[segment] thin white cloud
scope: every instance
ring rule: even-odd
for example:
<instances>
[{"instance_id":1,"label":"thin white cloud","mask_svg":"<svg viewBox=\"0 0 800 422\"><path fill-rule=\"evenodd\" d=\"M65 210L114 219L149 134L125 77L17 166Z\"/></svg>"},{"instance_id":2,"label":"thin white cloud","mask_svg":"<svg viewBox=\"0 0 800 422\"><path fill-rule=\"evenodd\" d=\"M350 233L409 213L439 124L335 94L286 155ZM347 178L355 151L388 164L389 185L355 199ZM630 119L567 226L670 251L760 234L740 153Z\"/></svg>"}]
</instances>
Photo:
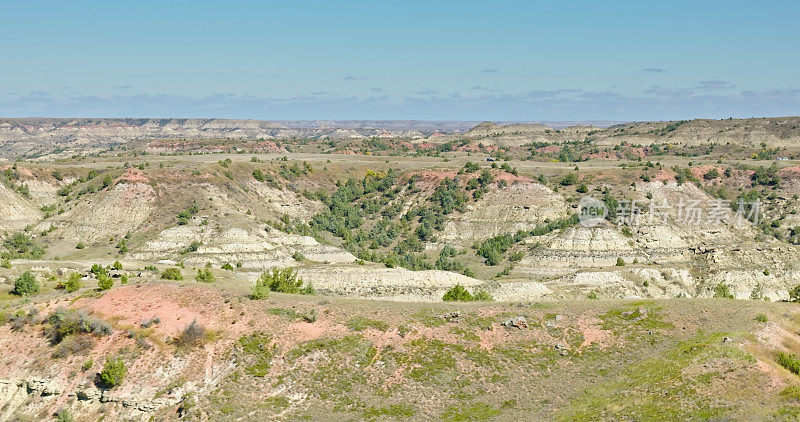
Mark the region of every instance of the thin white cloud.
<instances>
[{"instance_id":1,"label":"thin white cloud","mask_svg":"<svg viewBox=\"0 0 800 422\"><path fill-rule=\"evenodd\" d=\"M488 120L653 120L707 117L793 115L800 107L800 89L792 87L735 92L723 91L695 91L691 89L655 86L639 94L623 94L611 91L585 91L574 89L532 91L514 94L474 91L471 95L455 92L407 96L374 95L344 97L320 92L284 98L271 98L223 93L201 97L177 95L118 94L92 95L67 95L37 91L23 95L0 94L0 116L11 117L41 116L62 117L204 117L270 119L331 119L335 120L360 119Z\"/></svg>"},{"instance_id":2,"label":"thin white cloud","mask_svg":"<svg viewBox=\"0 0 800 422\"><path fill-rule=\"evenodd\" d=\"M704 90L722 90L735 88L736 86L727 81L717 80L710 80L708 81L703 81L698 83L695 89Z\"/></svg>"},{"instance_id":3,"label":"thin white cloud","mask_svg":"<svg viewBox=\"0 0 800 422\"><path fill-rule=\"evenodd\" d=\"M646 94L650 94L655 96L666 97L689 97L694 95L694 90L687 88L675 88L665 87L658 85L654 85L645 91Z\"/></svg>"}]
</instances>

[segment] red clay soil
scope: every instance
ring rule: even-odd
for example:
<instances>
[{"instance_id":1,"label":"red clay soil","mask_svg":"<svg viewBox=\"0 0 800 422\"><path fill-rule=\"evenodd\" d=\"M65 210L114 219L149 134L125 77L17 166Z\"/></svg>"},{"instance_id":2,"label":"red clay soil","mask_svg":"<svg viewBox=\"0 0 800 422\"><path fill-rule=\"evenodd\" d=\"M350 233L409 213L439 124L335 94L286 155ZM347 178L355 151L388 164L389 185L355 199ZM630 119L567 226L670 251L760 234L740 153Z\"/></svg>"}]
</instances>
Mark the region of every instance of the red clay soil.
<instances>
[{"instance_id":1,"label":"red clay soil","mask_svg":"<svg viewBox=\"0 0 800 422\"><path fill-rule=\"evenodd\" d=\"M120 176L117 180L117 182L122 181L132 182L134 183L138 182L145 183L149 183L149 178L145 175L144 171L140 170L137 168L130 168L127 172Z\"/></svg>"}]
</instances>

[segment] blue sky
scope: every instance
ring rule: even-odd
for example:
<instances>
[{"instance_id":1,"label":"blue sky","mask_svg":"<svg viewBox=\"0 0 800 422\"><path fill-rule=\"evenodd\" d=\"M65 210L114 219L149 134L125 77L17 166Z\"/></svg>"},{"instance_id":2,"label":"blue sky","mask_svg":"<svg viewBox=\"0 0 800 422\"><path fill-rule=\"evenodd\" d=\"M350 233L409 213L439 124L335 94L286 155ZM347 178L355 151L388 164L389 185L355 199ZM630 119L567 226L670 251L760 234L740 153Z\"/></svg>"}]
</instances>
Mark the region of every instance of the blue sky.
<instances>
[{"instance_id":1,"label":"blue sky","mask_svg":"<svg viewBox=\"0 0 800 422\"><path fill-rule=\"evenodd\" d=\"M274 119L568 120L636 120L800 115L800 1L737 1L558 1L250 1L0 1L0 116L103 117L208 117Z\"/></svg>"}]
</instances>

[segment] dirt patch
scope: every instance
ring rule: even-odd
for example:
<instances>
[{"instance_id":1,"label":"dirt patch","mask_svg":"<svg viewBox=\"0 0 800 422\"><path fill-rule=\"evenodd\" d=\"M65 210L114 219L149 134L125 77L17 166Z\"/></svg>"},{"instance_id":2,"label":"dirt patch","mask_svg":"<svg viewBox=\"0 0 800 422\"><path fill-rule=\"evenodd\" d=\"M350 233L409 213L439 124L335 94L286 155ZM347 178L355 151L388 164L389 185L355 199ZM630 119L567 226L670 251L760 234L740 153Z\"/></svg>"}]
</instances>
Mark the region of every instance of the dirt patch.
<instances>
[{"instance_id":1,"label":"dirt patch","mask_svg":"<svg viewBox=\"0 0 800 422\"><path fill-rule=\"evenodd\" d=\"M135 183L149 183L150 181L143 171L136 168L130 168L127 172L120 176L117 182L124 181Z\"/></svg>"},{"instance_id":2,"label":"dirt patch","mask_svg":"<svg viewBox=\"0 0 800 422\"><path fill-rule=\"evenodd\" d=\"M80 299L74 304L78 307L83 307L106 318L112 318L123 324L133 326L139 326L143 321L154 318L159 318L161 322L153 326L160 335L174 336L180 333L187 325L196 320L205 326L218 327L220 322L214 320L169 299L166 291L157 287L144 289L139 286L122 286L108 292L98 299Z\"/></svg>"},{"instance_id":3,"label":"dirt patch","mask_svg":"<svg viewBox=\"0 0 800 422\"><path fill-rule=\"evenodd\" d=\"M609 346L614 340L613 335L609 332L600 328L601 320L595 317L583 317L576 320L575 324L577 325L581 332L584 340L578 348L580 350L587 346L594 345L601 348Z\"/></svg>"}]
</instances>

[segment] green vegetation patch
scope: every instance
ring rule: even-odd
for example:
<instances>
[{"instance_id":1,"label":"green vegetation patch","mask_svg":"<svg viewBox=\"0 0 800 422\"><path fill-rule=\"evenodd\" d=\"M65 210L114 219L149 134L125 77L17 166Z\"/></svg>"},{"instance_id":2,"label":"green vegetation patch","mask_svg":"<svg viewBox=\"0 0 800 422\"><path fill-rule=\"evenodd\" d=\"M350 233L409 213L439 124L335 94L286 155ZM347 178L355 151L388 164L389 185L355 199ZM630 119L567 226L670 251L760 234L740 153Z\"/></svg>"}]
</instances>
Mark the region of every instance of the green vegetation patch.
<instances>
[{"instance_id":1,"label":"green vegetation patch","mask_svg":"<svg viewBox=\"0 0 800 422\"><path fill-rule=\"evenodd\" d=\"M413 417L416 413L416 409L412 406L408 404L393 404L388 406L376 408L377 407L371 407L366 409L362 412L362 416L367 419L379 418L392 418L401 419Z\"/></svg>"},{"instance_id":2,"label":"green vegetation patch","mask_svg":"<svg viewBox=\"0 0 800 422\"><path fill-rule=\"evenodd\" d=\"M478 402L464 406L451 406L442 414L442 419L446 421L468 421L489 420L501 414L500 410L495 408L488 404L479 402Z\"/></svg>"},{"instance_id":3,"label":"green vegetation patch","mask_svg":"<svg viewBox=\"0 0 800 422\"><path fill-rule=\"evenodd\" d=\"M249 335L241 337L238 341L238 345L246 356L250 363L245 367L245 371L250 375L258 377L263 377L268 373L272 359L275 353L275 348L272 344L272 339L270 335L262 333L254 333Z\"/></svg>"},{"instance_id":4,"label":"green vegetation patch","mask_svg":"<svg viewBox=\"0 0 800 422\"><path fill-rule=\"evenodd\" d=\"M646 302L644 304L632 305L626 308L613 309L599 317L603 320L602 327L605 330L611 330L617 333L626 329L633 329L637 331L648 330L667 330L675 328L672 324L661 319L661 308Z\"/></svg>"},{"instance_id":5,"label":"green vegetation patch","mask_svg":"<svg viewBox=\"0 0 800 422\"><path fill-rule=\"evenodd\" d=\"M353 331L359 332L364 330L368 328L372 328L381 331L385 331L389 328L388 324L382 321L372 319L362 316L357 316L347 321L347 326Z\"/></svg>"},{"instance_id":6,"label":"green vegetation patch","mask_svg":"<svg viewBox=\"0 0 800 422\"><path fill-rule=\"evenodd\" d=\"M679 343L661 355L630 366L610 380L590 388L572 401L557 416L557 420L582 421L603 419L618 420L682 420L723 418L731 408L719 400L709 400L701 395L697 389L699 384L685 372L685 368L693 363L702 362L716 358L723 358L747 362L753 361L751 357L734 346L723 344L724 334L719 333L699 335L689 340Z\"/></svg>"}]
</instances>

